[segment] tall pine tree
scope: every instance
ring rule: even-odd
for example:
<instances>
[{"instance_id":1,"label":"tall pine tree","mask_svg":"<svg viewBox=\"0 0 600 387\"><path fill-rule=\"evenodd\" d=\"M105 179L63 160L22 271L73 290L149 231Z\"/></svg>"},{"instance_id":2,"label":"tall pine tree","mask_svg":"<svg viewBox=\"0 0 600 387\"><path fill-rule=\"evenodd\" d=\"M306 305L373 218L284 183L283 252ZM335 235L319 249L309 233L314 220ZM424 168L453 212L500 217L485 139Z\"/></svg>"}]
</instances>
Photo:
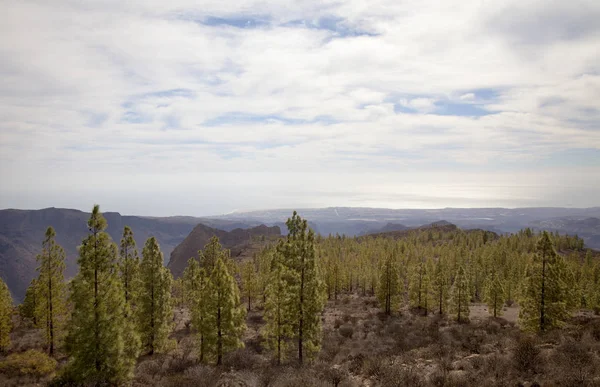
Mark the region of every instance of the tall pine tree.
<instances>
[{"instance_id":1,"label":"tall pine tree","mask_svg":"<svg viewBox=\"0 0 600 387\"><path fill-rule=\"evenodd\" d=\"M497 317L501 315L505 299L505 292L503 283L499 276L497 272L494 272L489 279L485 291L485 300L488 306L488 310L493 317Z\"/></svg>"},{"instance_id":2,"label":"tall pine tree","mask_svg":"<svg viewBox=\"0 0 600 387\"><path fill-rule=\"evenodd\" d=\"M283 359L287 346L287 339L293 336L293 328L290 319L289 313L292 309L290 303L292 299L290 292L285 280L286 274L286 269L280 261L280 255L275 255L272 264L272 268L266 290L266 297L264 317L266 324L264 329L264 333L268 348L274 351L278 366Z\"/></svg>"},{"instance_id":3,"label":"tall pine tree","mask_svg":"<svg viewBox=\"0 0 600 387\"><path fill-rule=\"evenodd\" d=\"M240 277L241 287L243 294L247 301L247 309L250 313L252 305L252 300L254 300L259 292L259 284L257 271L253 261L248 260L240 264Z\"/></svg>"},{"instance_id":4,"label":"tall pine tree","mask_svg":"<svg viewBox=\"0 0 600 387\"><path fill-rule=\"evenodd\" d=\"M150 237L146 242L142 254L142 260L140 266L140 272L141 290L137 300L138 328L142 342L142 346L150 355L162 351L167 347L168 337L172 329L173 314L171 298L172 276L169 270L163 266L163 255L155 237Z\"/></svg>"},{"instance_id":5,"label":"tall pine tree","mask_svg":"<svg viewBox=\"0 0 600 387\"><path fill-rule=\"evenodd\" d=\"M44 329L46 345L50 356L54 355L56 347L63 337L64 329L66 322L67 307L66 302L67 301L66 286L64 277L65 263L65 253L62 247L55 242L55 232L52 227L48 227L42 246L42 253L37 256L39 276L37 282L37 291L36 314L38 324Z\"/></svg>"},{"instance_id":6,"label":"tall pine tree","mask_svg":"<svg viewBox=\"0 0 600 387\"><path fill-rule=\"evenodd\" d=\"M309 229L307 221L302 219L294 210L293 216L287 220L288 235L285 241L281 241L277 247L277 254L280 254L281 263L285 266L286 272L285 281L290 293L290 308L288 312L293 326L294 336L297 341L299 364L303 363L305 352L310 357L319 350L321 339L321 315L325 302L324 287L319 276L316 260L315 241L314 232Z\"/></svg>"},{"instance_id":7,"label":"tall pine tree","mask_svg":"<svg viewBox=\"0 0 600 387\"><path fill-rule=\"evenodd\" d=\"M470 310L469 311L470 293L468 279L462 264L458 269L451 291L451 297L450 301L451 313L455 314L458 322L464 322L468 321L469 314Z\"/></svg>"},{"instance_id":8,"label":"tall pine tree","mask_svg":"<svg viewBox=\"0 0 600 387\"><path fill-rule=\"evenodd\" d=\"M120 244L119 255L119 266L120 276L124 293L125 301L129 307L130 310L133 310L135 297L135 292L139 287L139 268L140 262L133 233L133 232L129 226L125 226Z\"/></svg>"},{"instance_id":9,"label":"tall pine tree","mask_svg":"<svg viewBox=\"0 0 600 387\"><path fill-rule=\"evenodd\" d=\"M245 310L240 303L239 290L236 281L230 273L222 258L218 257L216 261L212 272L208 280L204 294L204 301L206 305L203 309L205 310L203 324L210 328L206 330L204 340L208 351L216 360L216 364L221 365L224 354L235 349L243 347L242 336L245 329Z\"/></svg>"},{"instance_id":10,"label":"tall pine tree","mask_svg":"<svg viewBox=\"0 0 600 387\"><path fill-rule=\"evenodd\" d=\"M385 260L380 267L379 284L377 291L377 297L385 314L389 315L398 307L400 299L400 287L398 266L397 265L394 254L390 252L386 255Z\"/></svg>"},{"instance_id":11,"label":"tall pine tree","mask_svg":"<svg viewBox=\"0 0 600 387\"><path fill-rule=\"evenodd\" d=\"M71 282L71 300L73 307L67 343L67 348L70 358L66 373L76 384L92 384L99 385L124 383L132 377L137 355L135 340L134 326L126 317L126 306L116 264L117 248L105 231L107 224L100 212L99 205L95 205L88 223L90 234L83 241L79 249L79 272Z\"/></svg>"},{"instance_id":12,"label":"tall pine tree","mask_svg":"<svg viewBox=\"0 0 600 387\"><path fill-rule=\"evenodd\" d=\"M569 306L572 296L568 286L568 269L563 258L556 253L552 240L547 232L543 232L536 246L537 252L526 271L525 287L519 316L523 327L528 330L542 332L552 328L562 326L569 317Z\"/></svg>"}]
</instances>

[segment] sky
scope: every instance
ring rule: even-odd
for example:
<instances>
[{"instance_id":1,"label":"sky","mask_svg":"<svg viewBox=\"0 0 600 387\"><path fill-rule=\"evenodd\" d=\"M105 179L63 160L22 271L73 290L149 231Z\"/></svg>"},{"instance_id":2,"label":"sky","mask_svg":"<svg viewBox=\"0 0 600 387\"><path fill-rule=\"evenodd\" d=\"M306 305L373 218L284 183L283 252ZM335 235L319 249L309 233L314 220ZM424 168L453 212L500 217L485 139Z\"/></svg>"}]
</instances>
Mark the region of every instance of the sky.
<instances>
[{"instance_id":1,"label":"sky","mask_svg":"<svg viewBox=\"0 0 600 387\"><path fill-rule=\"evenodd\" d=\"M280 0L276 1L130 0L80 1L0 0L0 208L68 207L89 210L98 202L104 210L139 215L213 215L255 209L341 206L404 208L560 206L571 207L600 207L600 0L526 1Z\"/></svg>"}]
</instances>

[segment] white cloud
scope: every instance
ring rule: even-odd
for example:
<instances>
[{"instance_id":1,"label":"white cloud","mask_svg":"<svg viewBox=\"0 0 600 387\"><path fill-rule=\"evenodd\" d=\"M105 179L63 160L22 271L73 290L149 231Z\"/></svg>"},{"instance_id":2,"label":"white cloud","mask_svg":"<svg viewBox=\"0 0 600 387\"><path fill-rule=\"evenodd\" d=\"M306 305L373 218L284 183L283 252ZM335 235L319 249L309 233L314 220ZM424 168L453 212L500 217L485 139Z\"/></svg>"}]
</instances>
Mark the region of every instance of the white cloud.
<instances>
[{"instance_id":1,"label":"white cloud","mask_svg":"<svg viewBox=\"0 0 600 387\"><path fill-rule=\"evenodd\" d=\"M392 193L406 189L396 183L400 172L402 182L439 172L458 185L474 167L483 187L506 170L532 175L538 167L550 172L563 162L592 179L600 168L600 33L592 16L600 13L600 4L592 1L568 5L562 2L404 2L381 0L366 2L303 1L267 2L162 1L44 2L31 0L5 3L0 18L0 178L12 183L0 189L0 206L40 207L59 200L97 201L101 191L122 212L138 211L133 198L143 194L136 187L170 186L155 199L166 202L160 213L199 213L303 204L334 205L318 195L336 184L348 187L347 197L335 196L339 204L362 199L365 203L402 206L402 199L390 199ZM209 16L227 18L240 16L265 18L272 24L255 29L205 25L200 22ZM181 201L182 192L211 192L212 205ZM374 173L381 177L371 194L353 183ZM554 205L568 204L550 178L542 182L552 189L547 195ZM267 187L284 183L304 193L293 197ZM589 152L579 167L575 156L555 156L565 151ZM499 194L483 188L480 200L493 202ZM443 192L438 207L457 202L455 196ZM509 185L506 197L525 196L523 189ZM428 192L433 187L417 180L411 191ZM600 192L594 191L583 204L593 205ZM97 183L89 184L88 174L100 175ZM494 115L468 116L485 110ZM338 20L326 29L323 20ZM50 184L55 196L44 196ZM305 27L290 22L306 20ZM571 15L563 20L555 18L559 14ZM258 192L246 198L243 192Z\"/></svg>"}]
</instances>

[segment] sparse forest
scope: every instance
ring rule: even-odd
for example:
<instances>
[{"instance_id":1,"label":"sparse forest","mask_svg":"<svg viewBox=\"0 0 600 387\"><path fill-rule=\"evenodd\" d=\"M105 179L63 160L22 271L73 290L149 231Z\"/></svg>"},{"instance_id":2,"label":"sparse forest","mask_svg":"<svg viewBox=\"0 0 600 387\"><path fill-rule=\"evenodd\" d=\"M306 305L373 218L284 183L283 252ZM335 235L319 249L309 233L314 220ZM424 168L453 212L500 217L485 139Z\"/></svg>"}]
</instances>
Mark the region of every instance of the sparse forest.
<instances>
[{"instance_id":1,"label":"sparse forest","mask_svg":"<svg viewBox=\"0 0 600 387\"><path fill-rule=\"evenodd\" d=\"M508 236L480 230L463 230L447 223L373 236L352 237L316 235L295 211L286 223L288 232L275 243L266 244L250 259L236 261L215 237L189 261L182 277L174 279L163 263L163 254L154 236L145 241L140 257L132 230L125 226L119 246L108 237L106 221L96 205L88 222L89 232L79 248L79 273L67 283L63 249L56 243L54 230L50 226L40 246L38 277L32 281L22 305L13 306L8 288L0 279L0 386L34 385L237 386L418 386L516 385L520 383L567 386L600 384L600 254L585 248L581 238L553 233L533 233L529 228Z\"/></svg>"}]
</instances>

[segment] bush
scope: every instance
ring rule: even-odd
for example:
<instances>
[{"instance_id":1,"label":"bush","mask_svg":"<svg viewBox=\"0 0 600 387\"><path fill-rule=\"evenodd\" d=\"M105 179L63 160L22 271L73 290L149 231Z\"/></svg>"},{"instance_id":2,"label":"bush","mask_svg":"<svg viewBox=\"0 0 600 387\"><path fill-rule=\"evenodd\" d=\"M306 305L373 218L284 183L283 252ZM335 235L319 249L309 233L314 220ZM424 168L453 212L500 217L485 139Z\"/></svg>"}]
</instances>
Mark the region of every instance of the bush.
<instances>
[{"instance_id":1,"label":"bush","mask_svg":"<svg viewBox=\"0 0 600 387\"><path fill-rule=\"evenodd\" d=\"M40 377L48 375L55 371L57 364L56 360L55 360L44 353L34 350L29 350L22 353L15 353L10 355L0 363L0 371L8 375L17 376L29 376Z\"/></svg>"},{"instance_id":2,"label":"bush","mask_svg":"<svg viewBox=\"0 0 600 387\"><path fill-rule=\"evenodd\" d=\"M515 348L513 354L513 360L517 369L521 371L526 371L531 370L536 363L537 363L540 352L539 348L537 348L535 339L530 336L525 336L518 340Z\"/></svg>"},{"instance_id":3,"label":"bush","mask_svg":"<svg viewBox=\"0 0 600 387\"><path fill-rule=\"evenodd\" d=\"M354 330L352 326L349 324L343 324L339 329L339 334L345 338L351 338L353 335Z\"/></svg>"}]
</instances>

